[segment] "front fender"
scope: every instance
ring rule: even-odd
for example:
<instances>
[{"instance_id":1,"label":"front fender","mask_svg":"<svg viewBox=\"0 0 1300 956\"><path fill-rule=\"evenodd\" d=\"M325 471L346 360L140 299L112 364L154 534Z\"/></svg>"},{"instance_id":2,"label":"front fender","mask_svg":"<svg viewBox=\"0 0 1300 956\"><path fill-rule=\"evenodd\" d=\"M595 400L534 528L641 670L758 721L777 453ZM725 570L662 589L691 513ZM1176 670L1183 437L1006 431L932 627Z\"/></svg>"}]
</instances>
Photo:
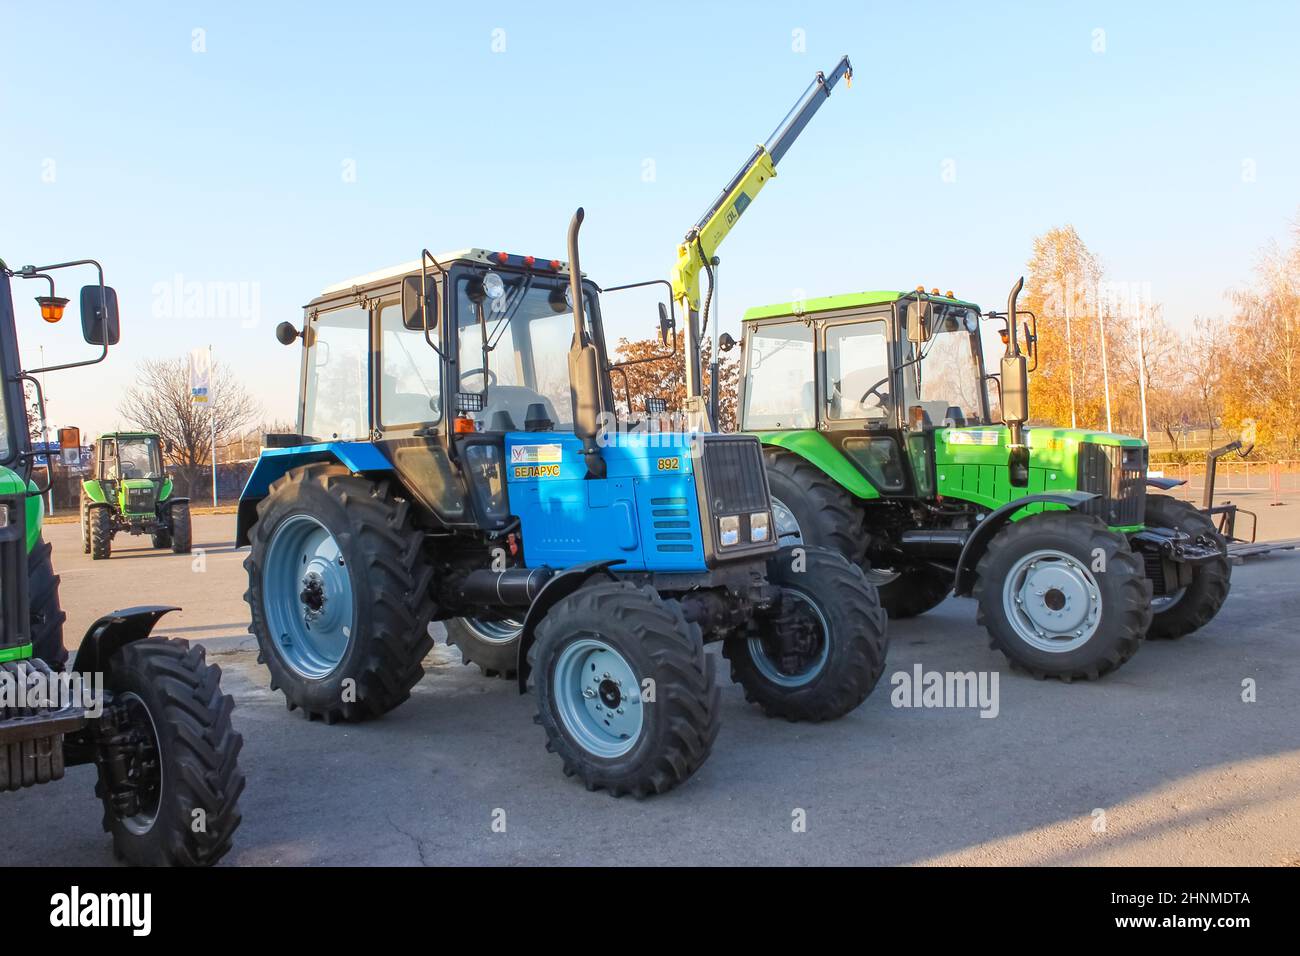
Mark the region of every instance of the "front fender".
<instances>
[{"instance_id":1,"label":"front fender","mask_svg":"<svg viewBox=\"0 0 1300 956\"><path fill-rule=\"evenodd\" d=\"M520 634L516 669L520 694L526 693L529 671L528 652L534 640L535 628L551 607L577 590L593 576L604 575L612 580L614 576L609 570L612 565L623 563L621 558L580 564L567 568L549 579L528 609Z\"/></svg>"},{"instance_id":2,"label":"front fender","mask_svg":"<svg viewBox=\"0 0 1300 956\"><path fill-rule=\"evenodd\" d=\"M1014 500L990 513L978 524L965 543L958 563L953 592L959 596L966 596L970 594L975 582L977 564L996 534L1019 512L1029 505L1040 503L1048 503L1064 505L1071 509L1075 509L1093 499L1099 497L1096 493L1077 491L1063 491L1033 494Z\"/></svg>"},{"instance_id":3,"label":"front fender","mask_svg":"<svg viewBox=\"0 0 1300 956\"><path fill-rule=\"evenodd\" d=\"M78 649L72 669L76 673L106 672L109 661L121 647L148 637L159 619L164 615L179 608L172 606L137 606L116 611L101 617L89 628Z\"/></svg>"},{"instance_id":4,"label":"front fender","mask_svg":"<svg viewBox=\"0 0 1300 956\"><path fill-rule=\"evenodd\" d=\"M103 504L107 504L108 500L102 485L99 480L92 479L83 481L82 486L83 493L91 502Z\"/></svg>"},{"instance_id":5,"label":"front fender","mask_svg":"<svg viewBox=\"0 0 1300 956\"><path fill-rule=\"evenodd\" d=\"M393 471L391 462L379 448L368 442L327 442L284 448L267 448L263 450L241 493L238 509L235 547L242 547L249 544L248 533L255 521L257 504L268 494L271 485L292 469L308 464L323 462L335 462L343 465L355 474Z\"/></svg>"}]
</instances>

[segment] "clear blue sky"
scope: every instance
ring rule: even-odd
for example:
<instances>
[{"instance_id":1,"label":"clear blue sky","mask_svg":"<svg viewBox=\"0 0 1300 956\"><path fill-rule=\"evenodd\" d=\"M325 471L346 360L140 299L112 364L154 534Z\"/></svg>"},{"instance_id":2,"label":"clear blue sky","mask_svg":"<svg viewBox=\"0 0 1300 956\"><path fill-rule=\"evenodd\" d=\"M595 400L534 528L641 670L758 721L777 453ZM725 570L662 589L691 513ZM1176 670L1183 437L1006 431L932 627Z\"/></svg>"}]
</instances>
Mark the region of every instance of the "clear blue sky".
<instances>
[{"instance_id":1,"label":"clear blue sky","mask_svg":"<svg viewBox=\"0 0 1300 956\"><path fill-rule=\"evenodd\" d=\"M962 3L528 4L32 3L4 0L0 52L0 175L8 189L0 224L0 253L11 265L98 256L123 303L123 344L103 367L49 378L52 423L97 431L117 424L116 397L140 360L214 343L218 359L235 363L271 418L289 418L296 387L295 353L276 344L271 330L327 284L433 250L472 245L561 257L569 214L587 207L583 266L601 284L666 276L678 239L815 74L849 52L857 68L852 90L837 90L723 249L723 328L735 330L744 306L861 289L936 285L992 307L1023 268L1033 235L1071 221L1116 279L1149 283L1173 323L1225 312L1224 290L1247 281L1260 245L1285 235L1300 206L1299 10L1295 3ZM183 282L242 283L258 292L259 320L171 313L156 290ZM43 342L49 358L71 356L75 330L39 328L26 284L16 289L29 366ZM806 53L793 50L794 30L804 30ZM198 28L207 52L193 52Z\"/></svg>"}]
</instances>

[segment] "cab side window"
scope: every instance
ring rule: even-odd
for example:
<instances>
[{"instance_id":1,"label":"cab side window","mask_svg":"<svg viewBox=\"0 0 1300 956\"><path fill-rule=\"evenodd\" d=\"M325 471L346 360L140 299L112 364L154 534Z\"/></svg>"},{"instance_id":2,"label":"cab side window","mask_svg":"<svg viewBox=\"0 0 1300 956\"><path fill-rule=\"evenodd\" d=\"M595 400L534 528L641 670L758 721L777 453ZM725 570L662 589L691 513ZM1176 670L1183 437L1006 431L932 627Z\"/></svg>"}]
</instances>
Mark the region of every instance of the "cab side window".
<instances>
[{"instance_id":1,"label":"cab side window","mask_svg":"<svg viewBox=\"0 0 1300 956\"><path fill-rule=\"evenodd\" d=\"M892 382L885 323L882 319L829 326L826 330L824 392L824 410L829 419L866 419L872 421L886 421L890 415Z\"/></svg>"}]
</instances>

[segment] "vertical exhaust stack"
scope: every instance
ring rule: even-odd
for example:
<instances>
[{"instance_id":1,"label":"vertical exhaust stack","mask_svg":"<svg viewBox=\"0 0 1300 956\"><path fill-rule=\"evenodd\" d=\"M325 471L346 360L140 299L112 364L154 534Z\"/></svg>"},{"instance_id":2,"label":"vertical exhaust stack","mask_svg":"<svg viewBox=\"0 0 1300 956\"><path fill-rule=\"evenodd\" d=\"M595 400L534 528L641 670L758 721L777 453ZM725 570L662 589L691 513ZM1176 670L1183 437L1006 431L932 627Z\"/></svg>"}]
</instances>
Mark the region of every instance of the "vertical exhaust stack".
<instances>
[{"instance_id":1,"label":"vertical exhaust stack","mask_svg":"<svg viewBox=\"0 0 1300 956\"><path fill-rule=\"evenodd\" d=\"M1008 326L1006 351L1001 361L1001 384L1003 419L1009 430L1008 463L1011 485L1022 487L1028 484L1028 450L1024 440L1024 423L1029 418L1028 399L1028 361L1019 348L1017 328L1017 298L1023 288L1024 280L1023 276L1016 281L1008 296L1006 319Z\"/></svg>"},{"instance_id":2,"label":"vertical exhaust stack","mask_svg":"<svg viewBox=\"0 0 1300 956\"><path fill-rule=\"evenodd\" d=\"M579 252L579 233L585 214L580 206L576 211L569 226L567 243L574 324L574 333L568 359L571 399L574 417L574 433L581 441L589 478L602 479L606 476L606 467L597 442L602 410L599 359L597 351L586 331L585 313Z\"/></svg>"}]
</instances>

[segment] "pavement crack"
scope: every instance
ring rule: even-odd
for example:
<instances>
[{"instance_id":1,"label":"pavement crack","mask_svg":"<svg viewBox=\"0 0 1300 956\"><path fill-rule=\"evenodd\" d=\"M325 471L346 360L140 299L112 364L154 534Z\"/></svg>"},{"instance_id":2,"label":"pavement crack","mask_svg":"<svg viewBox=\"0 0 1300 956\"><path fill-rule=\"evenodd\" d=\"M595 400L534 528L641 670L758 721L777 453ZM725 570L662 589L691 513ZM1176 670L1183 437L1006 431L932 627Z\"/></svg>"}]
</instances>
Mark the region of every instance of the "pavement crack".
<instances>
[{"instance_id":1,"label":"pavement crack","mask_svg":"<svg viewBox=\"0 0 1300 956\"><path fill-rule=\"evenodd\" d=\"M421 866L425 867L429 867L433 865L427 857L426 852L425 841L414 834L398 825L393 819L391 814L386 813L385 817L388 823L395 831L409 839L416 849L420 862Z\"/></svg>"}]
</instances>

